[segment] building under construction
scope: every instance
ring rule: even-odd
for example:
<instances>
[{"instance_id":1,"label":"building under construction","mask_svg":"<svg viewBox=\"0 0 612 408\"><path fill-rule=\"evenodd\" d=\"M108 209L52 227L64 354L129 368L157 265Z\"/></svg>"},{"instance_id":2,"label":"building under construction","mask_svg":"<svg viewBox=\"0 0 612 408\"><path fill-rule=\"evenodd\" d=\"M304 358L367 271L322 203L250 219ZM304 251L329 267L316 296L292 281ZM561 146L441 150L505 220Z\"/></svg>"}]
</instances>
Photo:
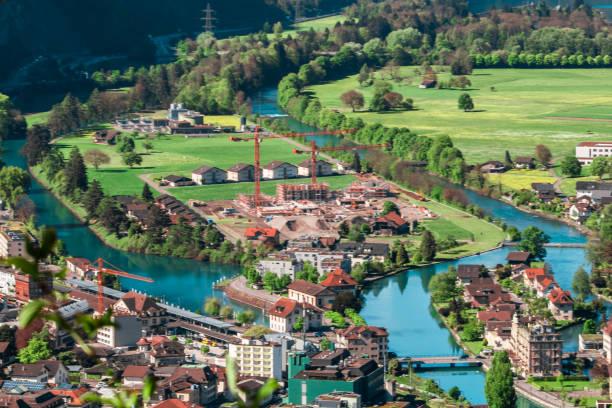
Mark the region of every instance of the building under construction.
<instances>
[{"instance_id":1,"label":"building under construction","mask_svg":"<svg viewBox=\"0 0 612 408\"><path fill-rule=\"evenodd\" d=\"M367 181L355 182L349 187L345 190L347 196L352 198L356 198L358 197L367 199L374 198L382 198L390 196L390 189L388 184L369 180Z\"/></svg>"},{"instance_id":2,"label":"building under construction","mask_svg":"<svg viewBox=\"0 0 612 408\"><path fill-rule=\"evenodd\" d=\"M277 184L276 195L276 199L281 202L306 200L311 201L326 201L330 199L330 194L329 185L325 183L320 183L316 184Z\"/></svg>"}]
</instances>

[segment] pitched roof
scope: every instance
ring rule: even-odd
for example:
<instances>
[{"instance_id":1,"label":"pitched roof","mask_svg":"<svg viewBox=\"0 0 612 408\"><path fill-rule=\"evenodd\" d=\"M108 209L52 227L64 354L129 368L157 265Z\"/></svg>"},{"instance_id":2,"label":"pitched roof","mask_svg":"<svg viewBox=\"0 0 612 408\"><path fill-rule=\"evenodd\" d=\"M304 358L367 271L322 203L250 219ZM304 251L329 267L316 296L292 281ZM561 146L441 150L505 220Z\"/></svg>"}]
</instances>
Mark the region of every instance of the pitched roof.
<instances>
[{"instance_id":1,"label":"pitched roof","mask_svg":"<svg viewBox=\"0 0 612 408\"><path fill-rule=\"evenodd\" d=\"M517 163L530 163L534 161L534 159L533 157L521 156L517 156L519 157L515 157L514 162Z\"/></svg>"},{"instance_id":2,"label":"pitched roof","mask_svg":"<svg viewBox=\"0 0 612 408\"><path fill-rule=\"evenodd\" d=\"M246 229L245 234L246 237L256 237L261 236L270 238L274 238L278 234L278 230L274 228L260 228L252 227Z\"/></svg>"},{"instance_id":3,"label":"pitched roof","mask_svg":"<svg viewBox=\"0 0 612 408\"><path fill-rule=\"evenodd\" d=\"M126 306L131 312L142 313L154 309L158 310L162 310L162 309L153 298L143 294L138 293L134 291L129 291L120 299Z\"/></svg>"},{"instance_id":4,"label":"pitched roof","mask_svg":"<svg viewBox=\"0 0 612 408\"><path fill-rule=\"evenodd\" d=\"M298 302L294 300L282 297L277 300L275 304L268 310L268 314L279 317L284 318L288 317L294 310L298 306Z\"/></svg>"},{"instance_id":5,"label":"pitched roof","mask_svg":"<svg viewBox=\"0 0 612 408\"><path fill-rule=\"evenodd\" d=\"M477 317L480 322L499 321L508 321L512 320L512 311L490 311L478 311Z\"/></svg>"},{"instance_id":6,"label":"pitched roof","mask_svg":"<svg viewBox=\"0 0 612 408\"><path fill-rule=\"evenodd\" d=\"M9 342L0 342L0 353L4 353L6 351L10 344Z\"/></svg>"},{"instance_id":7,"label":"pitched roof","mask_svg":"<svg viewBox=\"0 0 612 408\"><path fill-rule=\"evenodd\" d=\"M204 165L192 171L192 174L197 174L201 175L211 170L215 169L225 172L217 167Z\"/></svg>"},{"instance_id":8,"label":"pitched roof","mask_svg":"<svg viewBox=\"0 0 612 408\"><path fill-rule=\"evenodd\" d=\"M538 289L543 290L547 288L551 285L558 287L558 284L557 284L553 275L546 274L544 275L539 275L535 276L535 280L537 284Z\"/></svg>"},{"instance_id":9,"label":"pitched roof","mask_svg":"<svg viewBox=\"0 0 612 408\"><path fill-rule=\"evenodd\" d=\"M199 384L203 384L211 382L215 380L217 376L211 369L211 368L207 366L205 367L177 367L173 372L168 381L175 381L181 379L186 380L193 383Z\"/></svg>"},{"instance_id":10,"label":"pitched roof","mask_svg":"<svg viewBox=\"0 0 612 408\"><path fill-rule=\"evenodd\" d=\"M15 364L12 369L11 375L16 376L31 377L35 377L39 375L43 369L46 370L51 377L55 376L59 368L63 366L62 362L58 360L41 360L37 362L30 364Z\"/></svg>"},{"instance_id":11,"label":"pitched roof","mask_svg":"<svg viewBox=\"0 0 612 408\"><path fill-rule=\"evenodd\" d=\"M287 286L287 289L292 290L309 295L315 296L322 292L326 290L327 288L318 284L310 282L300 279L293 282Z\"/></svg>"},{"instance_id":12,"label":"pitched roof","mask_svg":"<svg viewBox=\"0 0 612 408\"><path fill-rule=\"evenodd\" d=\"M470 264L459 264L457 267L457 274L458 278L476 278L480 276L481 271L483 267L482 265Z\"/></svg>"},{"instance_id":13,"label":"pitched roof","mask_svg":"<svg viewBox=\"0 0 612 408\"><path fill-rule=\"evenodd\" d=\"M397 228L402 226L406 224L408 222L407 221L403 219L400 215L395 212L391 212L382 217L382 220L386 221L388 223Z\"/></svg>"},{"instance_id":14,"label":"pitched roof","mask_svg":"<svg viewBox=\"0 0 612 408\"><path fill-rule=\"evenodd\" d=\"M358 337L362 336L366 334L373 337L388 337L388 333L385 328L381 327L371 326L350 326L345 329L341 329L336 332L339 335L343 337L351 337L353 336Z\"/></svg>"},{"instance_id":15,"label":"pitched roof","mask_svg":"<svg viewBox=\"0 0 612 408\"><path fill-rule=\"evenodd\" d=\"M150 370L149 366L130 365L125 368L123 372L122 377L143 378L148 374Z\"/></svg>"},{"instance_id":16,"label":"pitched roof","mask_svg":"<svg viewBox=\"0 0 612 408\"><path fill-rule=\"evenodd\" d=\"M554 192L554 188L553 184L549 183L531 183L531 185L532 189L537 191L540 192Z\"/></svg>"},{"instance_id":17,"label":"pitched roof","mask_svg":"<svg viewBox=\"0 0 612 408\"><path fill-rule=\"evenodd\" d=\"M568 290L563 290L560 288L556 288L551 291L548 296L550 301L554 304L572 304L574 303Z\"/></svg>"},{"instance_id":18,"label":"pitched roof","mask_svg":"<svg viewBox=\"0 0 612 408\"><path fill-rule=\"evenodd\" d=\"M269 170L273 170L281 166L286 165L293 167L295 167L295 166L289 163L282 161L273 161L267 164L268 165L263 166L263 169Z\"/></svg>"},{"instance_id":19,"label":"pitched roof","mask_svg":"<svg viewBox=\"0 0 612 408\"><path fill-rule=\"evenodd\" d=\"M585 190L589 191L590 190L605 190L607 191L612 190L612 183L607 182L587 181L577 181L576 184L576 190L578 191Z\"/></svg>"},{"instance_id":20,"label":"pitched roof","mask_svg":"<svg viewBox=\"0 0 612 408\"><path fill-rule=\"evenodd\" d=\"M346 273L341 269L336 269L329 273L325 279L319 283L326 287L355 287L359 284L355 280L351 278L351 276Z\"/></svg>"},{"instance_id":21,"label":"pitched roof","mask_svg":"<svg viewBox=\"0 0 612 408\"><path fill-rule=\"evenodd\" d=\"M172 398L170 398L152 406L152 408L191 408L190 405L178 399Z\"/></svg>"},{"instance_id":22,"label":"pitched roof","mask_svg":"<svg viewBox=\"0 0 612 408\"><path fill-rule=\"evenodd\" d=\"M577 146L582 147L612 147L612 142L582 142Z\"/></svg>"},{"instance_id":23,"label":"pitched roof","mask_svg":"<svg viewBox=\"0 0 612 408\"><path fill-rule=\"evenodd\" d=\"M297 165L297 167L309 168L310 170L311 166L311 160L309 159L307 159ZM315 166L322 165L331 165L331 164L325 161L317 159L315 159Z\"/></svg>"},{"instance_id":24,"label":"pitched roof","mask_svg":"<svg viewBox=\"0 0 612 408\"><path fill-rule=\"evenodd\" d=\"M546 271L542 268L526 268L523 272L526 277L528 280L532 280L537 276L542 275L546 275Z\"/></svg>"},{"instance_id":25,"label":"pitched roof","mask_svg":"<svg viewBox=\"0 0 612 408\"><path fill-rule=\"evenodd\" d=\"M513 251L509 252L506 258L506 260L510 261L521 262L527 262L531 255L529 252L519 251Z\"/></svg>"},{"instance_id":26,"label":"pitched roof","mask_svg":"<svg viewBox=\"0 0 612 408\"><path fill-rule=\"evenodd\" d=\"M249 168L249 167L254 168L254 166L250 164L242 163L238 163L233 166L227 169L229 170L226 171L231 172L238 172L243 170Z\"/></svg>"},{"instance_id":27,"label":"pitched roof","mask_svg":"<svg viewBox=\"0 0 612 408\"><path fill-rule=\"evenodd\" d=\"M171 174L164 177L164 180L171 182L190 181L191 181L191 179L181 176Z\"/></svg>"}]
</instances>

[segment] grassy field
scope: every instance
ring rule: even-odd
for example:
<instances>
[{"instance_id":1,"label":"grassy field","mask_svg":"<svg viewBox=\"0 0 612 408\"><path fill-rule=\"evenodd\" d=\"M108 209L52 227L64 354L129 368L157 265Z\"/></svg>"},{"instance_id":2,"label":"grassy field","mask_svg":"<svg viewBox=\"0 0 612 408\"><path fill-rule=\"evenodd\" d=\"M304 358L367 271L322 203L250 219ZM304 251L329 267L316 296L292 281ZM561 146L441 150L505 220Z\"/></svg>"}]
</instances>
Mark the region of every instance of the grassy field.
<instances>
[{"instance_id":1,"label":"grassy field","mask_svg":"<svg viewBox=\"0 0 612 408\"><path fill-rule=\"evenodd\" d=\"M204 201L229 200L234 199L238 193L254 193L254 183L230 183L223 184L200 186L195 186L168 188L167 191L174 196L183 201L194 199ZM341 189L351 184L357 179L352 175L337 175L339 176L318 177L317 181L328 183L332 190ZM261 189L262 193L270 195L276 194L276 185L280 183L310 183L310 178L302 178L290 180L277 180L265 181L261 183Z\"/></svg>"},{"instance_id":2,"label":"grassy field","mask_svg":"<svg viewBox=\"0 0 612 408\"><path fill-rule=\"evenodd\" d=\"M419 89L418 85L422 79L422 74L415 74L415 67L401 67L400 72L404 79L399 83L393 83L394 90L414 100L415 110L389 113L361 112L353 113L341 104L339 97L343 92L353 89L363 93L367 103L371 99L373 87L361 88L355 75L336 81L314 86L309 88L326 106L363 119L371 124L377 122L389 126L406 127L423 134L448 134L463 152L468 162L479 163L493 159L504 161L504 151L509 150L512 156L526 155L534 156L534 146L541 143L548 146L555 157L573 153L576 145L583 140L609 140L612 135L612 118L612 82L607 80L611 71L604 69L480 69L469 76L472 86L466 91L451 89ZM457 99L462 92L469 92L474 101L475 111L463 112L457 108ZM598 119L593 121L557 119L551 117L587 118ZM446 80L451 77L449 72L442 72L438 74L438 80ZM376 78L381 79L381 73L377 71Z\"/></svg>"},{"instance_id":3,"label":"grassy field","mask_svg":"<svg viewBox=\"0 0 612 408\"><path fill-rule=\"evenodd\" d=\"M554 381L538 381L532 378L528 380L529 383L542 390L547 391L555 391L559 392L564 390L567 391L581 391L585 389L597 389L601 388L601 384L597 382L593 381L574 380Z\"/></svg>"},{"instance_id":4,"label":"grassy field","mask_svg":"<svg viewBox=\"0 0 612 408\"><path fill-rule=\"evenodd\" d=\"M47 112L43 112L27 115L25 115L25 117L28 127L33 125L38 124L46 123L48 119L50 112L51 111L45 111Z\"/></svg>"},{"instance_id":5,"label":"grassy field","mask_svg":"<svg viewBox=\"0 0 612 408\"><path fill-rule=\"evenodd\" d=\"M159 173L188 172L203 165L213 165L223 169L228 168L239 162L253 163L253 142L231 142L227 134L218 135L210 138L192 138L188 139L183 136L166 136L151 139L154 146L152 152L146 152L142 145L145 137L141 137L136 140L136 150L143 158L142 165L131 169L123 164L117 146L96 145L92 141L93 128L62 138L56 144L67 158L73 147L77 146L82 154L91 149L98 149L105 152L111 159L110 163L102 166L97 172L93 167L88 167L88 176L90 180L95 179L101 182L105 191L113 195L122 194L140 194L144 183L137 176L148 173ZM262 143L261 152L262 166L274 160L284 160L295 164L305 160L305 156L297 155L292 153L293 146L280 139L271 139ZM211 123L215 119L210 117Z\"/></svg>"},{"instance_id":6,"label":"grassy field","mask_svg":"<svg viewBox=\"0 0 612 408\"><path fill-rule=\"evenodd\" d=\"M548 171L542 170L512 169L504 173L494 174L487 174L486 176L490 183L497 184L501 183L505 190L517 190L526 189L531 190L531 183L548 183L555 184L556 179L549 174Z\"/></svg>"}]
</instances>

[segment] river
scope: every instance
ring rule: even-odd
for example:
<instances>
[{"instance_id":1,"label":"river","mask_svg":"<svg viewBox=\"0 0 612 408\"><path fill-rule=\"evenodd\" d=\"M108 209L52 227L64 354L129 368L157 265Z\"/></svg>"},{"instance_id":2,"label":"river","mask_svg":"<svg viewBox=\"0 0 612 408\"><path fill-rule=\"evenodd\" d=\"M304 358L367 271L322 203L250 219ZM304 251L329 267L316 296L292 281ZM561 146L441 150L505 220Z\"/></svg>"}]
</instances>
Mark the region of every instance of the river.
<instances>
[{"instance_id":1,"label":"river","mask_svg":"<svg viewBox=\"0 0 612 408\"><path fill-rule=\"evenodd\" d=\"M224 296L212 289L213 283L219 279L240 273L240 268L235 266L123 252L106 246L54 197L34 180L29 196L36 204L37 224L55 227L71 256L83 257L91 260L101 257L128 272L150 277L155 280L152 284L125 279L120 280L125 289L136 289L162 298L171 303L194 310L202 307L205 297L213 295ZM390 334L390 350L401 356L458 355L462 352L431 307L427 287L432 275L460 262L446 262L428 267L410 270L392 277L378 281L363 291L366 300L362 315L369 324L386 327ZM522 229L530 225L536 225L550 235L553 242L584 242L586 238L574 229L562 223L522 212L504 203L467 191L470 200L494 216ZM481 371L472 369L432 371L421 373L424 377L433 378L446 390L456 384L473 404L484 404L484 375ZM548 248L547 261L551 266L560 285L569 290L574 271L584 263L584 248ZM25 159L17 153L24 141L5 141L2 146L7 150L1 156L5 163L25 168ZM461 262L493 265L503 262L506 254L510 249L504 248L463 259ZM261 94L261 114L281 114L275 100L275 90L267 90ZM566 350L576 349L578 327L563 333L567 340L564 346ZM287 123L290 128L299 131L315 130L287 117ZM335 141L332 136L316 136L317 142ZM525 400L521 400L521 407L536 407ZM263 318L260 313L257 320L262 322Z\"/></svg>"}]
</instances>

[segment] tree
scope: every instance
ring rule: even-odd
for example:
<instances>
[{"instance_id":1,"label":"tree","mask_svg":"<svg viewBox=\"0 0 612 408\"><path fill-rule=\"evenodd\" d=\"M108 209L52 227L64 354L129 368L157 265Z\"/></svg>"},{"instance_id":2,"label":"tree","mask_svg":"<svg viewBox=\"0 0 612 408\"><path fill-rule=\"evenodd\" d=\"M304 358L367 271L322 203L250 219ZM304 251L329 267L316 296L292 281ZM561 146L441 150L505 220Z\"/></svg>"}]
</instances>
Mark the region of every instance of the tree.
<instances>
[{"instance_id":1,"label":"tree","mask_svg":"<svg viewBox=\"0 0 612 408\"><path fill-rule=\"evenodd\" d=\"M472 99L468 93L464 93L459 96L458 101L458 108L463 110L467 112L467 111L475 109L474 108L474 104Z\"/></svg>"},{"instance_id":2,"label":"tree","mask_svg":"<svg viewBox=\"0 0 612 408\"><path fill-rule=\"evenodd\" d=\"M243 325L247 325L252 323L255 319L255 315L253 311L249 309L238 314L237 319L237 321Z\"/></svg>"},{"instance_id":3,"label":"tree","mask_svg":"<svg viewBox=\"0 0 612 408\"><path fill-rule=\"evenodd\" d=\"M141 197L145 202L152 203L154 200L154 198L149 186L148 183L144 183L142 192L141 193Z\"/></svg>"},{"instance_id":4,"label":"tree","mask_svg":"<svg viewBox=\"0 0 612 408\"><path fill-rule=\"evenodd\" d=\"M95 179L94 179L86 193L83 195L82 200L83 207L84 207L88 214L88 218L94 217L96 213L100 203L104 196L100 183Z\"/></svg>"},{"instance_id":5,"label":"tree","mask_svg":"<svg viewBox=\"0 0 612 408\"><path fill-rule=\"evenodd\" d=\"M550 242L550 237L537 227L533 226L528 226L521 234L521 240L518 244L518 248L522 251L528 252L536 259L543 260L546 256L546 251L544 244Z\"/></svg>"},{"instance_id":6,"label":"tree","mask_svg":"<svg viewBox=\"0 0 612 408\"><path fill-rule=\"evenodd\" d=\"M210 347L209 346L204 344L200 347L200 351L202 354L206 354L209 353L210 349Z\"/></svg>"},{"instance_id":7,"label":"tree","mask_svg":"<svg viewBox=\"0 0 612 408\"><path fill-rule=\"evenodd\" d=\"M421 243L419 249L419 253L423 262L430 262L435 258L436 252L436 243L435 239L433 235L428 229L423 232Z\"/></svg>"},{"instance_id":8,"label":"tree","mask_svg":"<svg viewBox=\"0 0 612 408\"><path fill-rule=\"evenodd\" d=\"M598 176L600 180L606 173L610 173L610 165L608 159L604 156L599 156L594 158L590 166L590 170L592 175ZM577 175L581 174L579 171Z\"/></svg>"},{"instance_id":9,"label":"tree","mask_svg":"<svg viewBox=\"0 0 612 408\"><path fill-rule=\"evenodd\" d=\"M25 155L29 166L33 166L41 163L45 155L51 149L49 144L51 137L50 132L47 126L37 124L27 130L26 143L22 146L21 154Z\"/></svg>"},{"instance_id":10,"label":"tree","mask_svg":"<svg viewBox=\"0 0 612 408\"><path fill-rule=\"evenodd\" d=\"M445 302L456 297L458 294L458 290L456 283L457 276L455 268L450 268L445 272L439 273L433 276L429 282L428 287L432 297L435 302Z\"/></svg>"},{"instance_id":11,"label":"tree","mask_svg":"<svg viewBox=\"0 0 612 408\"><path fill-rule=\"evenodd\" d=\"M579 160L574 156L565 156L562 160L560 165L561 171L564 175L571 177L578 177L581 173L581 164ZM599 157L595 159L604 159L604 163L606 158Z\"/></svg>"},{"instance_id":12,"label":"tree","mask_svg":"<svg viewBox=\"0 0 612 408\"><path fill-rule=\"evenodd\" d=\"M592 319L587 319L584 324L582 334L595 334L597 327L595 323Z\"/></svg>"},{"instance_id":13,"label":"tree","mask_svg":"<svg viewBox=\"0 0 612 408\"><path fill-rule=\"evenodd\" d=\"M131 151L123 154L122 157L123 162L131 168L135 165L140 165L142 162L142 156L135 152Z\"/></svg>"},{"instance_id":14,"label":"tree","mask_svg":"<svg viewBox=\"0 0 612 408\"><path fill-rule=\"evenodd\" d=\"M332 305L332 310L337 313L344 314L345 309L349 308L354 310L358 314L362 307L362 302L360 298L356 296L350 291L346 291L341 293L336 296Z\"/></svg>"},{"instance_id":15,"label":"tree","mask_svg":"<svg viewBox=\"0 0 612 408\"><path fill-rule=\"evenodd\" d=\"M511 158L510 154L508 150L506 150L505 153L505 161L504 165L508 168L511 168L513 164L513 162Z\"/></svg>"},{"instance_id":16,"label":"tree","mask_svg":"<svg viewBox=\"0 0 612 408\"><path fill-rule=\"evenodd\" d=\"M121 209L119 209L117 202L111 197L107 196L103 198L98 207L97 214L98 212L98 218L101 223L108 232L113 232L118 235L122 224L125 220L125 216Z\"/></svg>"},{"instance_id":17,"label":"tree","mask_svg":"<svg viewBox=\"0 0 612 408\"><path fill-rule=\"evenodd\" d=\"M461 394L461 392L457 386L453 386L448 392L448 394L453 400L457 401L459 398Z\"/></svg>"},{"instance_id":18,"label":"tree","mask_svg":"<svg viewBox=\"0 0 612 408\"><path fill-rule=\"evenodd\" d=\"M346 221L342 221L338 226L338 234L342 237L346 237L349 233L350 232L348 224Z\"/></svg>"},{"instance_id":19,"label":"tree","mask_svg":"<svg viewBox=\"0 0 612 408\"><path fill-rule=\"evenodd\" d=\"M69 365L73 362L75 361L75 354L71 351L63 351L58 354L57 358L65 365Z\"/></svg>"},{"instance_id":20,"label":"tree","mask_svg":"<svg viewBox=\"0 0 612 408\"><path fill-rule=\"evenodd\" d=\"M221 305L221 301L219 298L212 296L212 297L207 297L204 306L204 311L208 314L214 316L218 316L220 311Z\"/></svg>"},{"instance_id":21,"label":"tree","mask_svg":"<svg viewBox=\"0 0 612 408\"><path fill-rule=\"evenodd\" d=\"M234 311L232 307L229 305L225 305L220 309L219 314L219 316L222 318L227 319L233 316Z\"/></svg>"},{"instance_id":22,"label":"tree","mask_svg":"<svg viewBox=\"0 0 612 408\"><path fill-rule=\"evenodd\" d=\"M587 272L581 267L576 270L572 282L572 290L580 297L584 299L591 294L591 289L589 277Z\"/></svg>"},{"instance_id":23,"label":"tree","mask_svg":"<svg viewBox=\"0 0 612 408\"><path fill-rule=\"evenodd\" d=\"M324 337L319 344L319 347L321 351L331 350L331 341L326 337Z\"/></svg>"},{"instance_id":24,"label":"tree","mask_svg":"<svg viewBox=\"0 0 612 408\"><path fill-rule=\"evenodd\" d=\"M144 149L148 152L152 150L154 148L153 143L149 140L145 140L142 145Z\"/></svg>"},{"instance_id":25,"label":"tree","mask_svg":"<svg viewBox=\"0 0 612 408\"><path fill-rule=\"evenodd\" d=\"M485 386L485 394L489 408L515 408L516 404L516 394L513 385L513 375L509 358L506 351L496 351L492 360L491 367L486 375Z\"/></svg>"},{"instance_id":26,"label":"tree","mask_svg":"<svg viewBox=\"0 0 612 408\"><path fill-rule=\"evenodd\" d=\"M17 358L21 363L26 364L36 363L40 360L44 360L48 359L53 355L49 348L48 331L45 329L39 333L36 333L29 341L27 346L19 350Z\"/></svg>"},{"instance_id":27,"label":"tree","mask_svg":"<svg viewBox=\"0 0 612 408\"><path fill-rule=\"evenodd\" d=\"M383 205L383 209L381 213L382 215L386 215L392 212L394 212L399 215L400 212L398 207L395 202L387 200L388 201L385 201Z\"/></svg>"},{"instance_id":28,"label":"tree","mask_svg":"<svg viewBox=\"0 0 612 408\"><path fill-rule=\"evenodd\" d=\"M358 109L362 109L365 103L363 94L360 93L354 90L350 90L343 93L340 97L341 102L346 106L351 108L354 113Z\"/></svg>"},{"instance_id":29,"label":"tree","mask_svg":"<svg viewBox=\"0 0 612 408\"><path fill-rule=\"evenodd\" d=\"M76 146L71 150L69 158L65 166L64 173L64 181L63 194L71 195L78 189L84 191L87 189L88 182L87 177L87 171L83 157Z\"/></svg>"},{"instance_id":30,"label":"tree","mask_svg":"<svg viewBox=\"0 0 612 408\"><path fill-rule=\"evenodd\" d=\"M471 81L466 77L462 75L452 79L452 86L456 88L464 89L471 85Z\"/></svg>"},{"instance_id":31,"label":"tree","mask_svg":"<svg viewBox=\"0 0 612 408\"><path fill-rule=\"evenodd\" d=\"M7 166L0 169L0 198L4 202L9 204L11 208L15 208L21 196L29 190L31 183L30 175L24 170L20 168L12 166Z\"/></svg>"},{"instance_id":32,"label":"tree","mask_svg":"<svg viewBox=\"0 0 612 408\"><path fill-rule=\"evenodd\" d=\"M409 258L404 246L405 245L400 245L397 250L396 257L396 262L395 260L396 265L401 266L405 265L409 260Z\"/></svg>"},{"instance_id":33,"label":"tree","mask_svg":"<svg viewBox=\"0 0 612 408\"><path fill-rule=\"evenodd\" d=\"M369 67L364 63L360 70L359 74L358 75L358 81L361 86L366 86L371 84L370 76Z\"/></svg>"},{"instance_id":34,"label":"tree","mask_svg":"<svg viewBox=\"0 0 612 408\"><path fill-rule=\"evenodd\" d=\"M118 151L121 153L133 152L135 149L135 143L133 138L128 136L122 136L119 142L118 147Z\"/></svg>"},{"instance_id":35,"label":"tree","mask_svg":"<svg viewBox=\"0 0 612 408\"><path fill-rule=\"evenodd\" d=\"M361 167L361 163L359 153L355 151L353 154L353 158L351 167L355 172L360 173L362 169Z\"/></svg>"},{"instance_id":36,"label":"tree","mask_svg":"<svg viewBox=\"0 0 612 408\"><path fill-rule=\"evenodd\" d=\"M548 166L551 160L552 156L550 151L547 146L540 144L538 144L535 149L536 158L542 165L547 166Z\"/></svg>"},{"instance_id":37,"label":"tree","mask_svg":"<svg viewBox=\"0 0 612 408\"><path fill-rule=\"evenodd\" d=\"M482 327L480 323L474 318L469 320L467 324L464 325L463 330L462 336L465 341L474 341L478 339L482 336Z\"/></svg>"},{"instance_id":38,"label":"tree","mask_svg":"<svg viewBox=\"0 0 612 408\"><path fill-rule=\"evenodd\" d=\"M304 326L302 317L298 317L293 325L293 329L295 332L299 332L303 330Z\"/></svg>"},{"instance_id":39,"label":"tree","mask_svg":"<svg viewBox=\"0 0 612 408\"><path fill-rule=\"evenodd\" d=\"M105 153L98 149L92 149L87 151L86 151L83 157L85 162L91 165L98 171L99 166L102 164L106 164L110 163L110 157Z\"/></svg>"},{"instance_id":40,"label":"tree","mask_svg":"<svg viewBox=\"0 0 612 408\"><path fill-rule=\"evenodd\" d=\"M271 272L266 272L263 277L263 282L265 289L271 293L279 291L280 287L279 280L278 276L275 273Z\"/></svg>"},{"instance_id":41,"label":"tree","mask_svg":"<svg viewBox=\"0 0 612 408\"><path fill-rule=\"evenodd\" d=\"M385 95L384 96L385 102L386 100L388 106L392 108L398 108L402 107L403 97L400 93L396 92L390 92Z\"/></svg>"}]
</instances>

